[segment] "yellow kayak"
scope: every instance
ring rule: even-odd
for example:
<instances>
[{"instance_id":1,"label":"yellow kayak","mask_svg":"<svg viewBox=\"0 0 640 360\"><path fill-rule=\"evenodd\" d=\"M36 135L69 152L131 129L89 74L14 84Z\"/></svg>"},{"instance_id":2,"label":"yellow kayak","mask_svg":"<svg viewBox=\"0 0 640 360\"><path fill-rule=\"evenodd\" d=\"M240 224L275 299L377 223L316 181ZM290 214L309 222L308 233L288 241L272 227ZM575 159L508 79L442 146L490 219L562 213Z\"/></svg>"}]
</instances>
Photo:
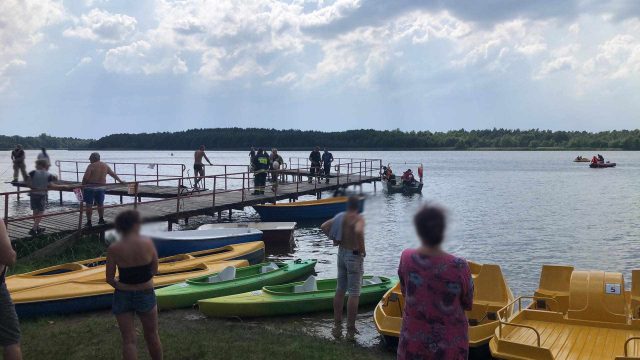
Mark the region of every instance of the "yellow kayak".
<instances>
[{"instance_id":1,"label":"yellow kayak","mask_svg":"<svg viewBox=\"0 0 640 360\"><path fill-rule=\"evenodd\" d=\"M469 346L478 347L488 343L492 337L495 329L498 325L496 312L513 300L513 295L507 284L499 266L492 264L480 264L469 262L475 289L472 310L466 313L469 320ZM374 313L374 321L379 333L384 336L386 341L391 344L396 343L399 336L402 322L402 313L404 306L404 300L399 283L397 285L386 293L376 307Z\"/></svg>"},{"instance_id":2,"label":"yellow kayak","mask_svg":"<svg viewBox=\"0 0 640 360\"><path fill-rule=\"evenodd\" d=\"M6 277L6 285L12 294L21 290L60 283L73 280L89 278L96 279L104 279L105 273L104 265L107 258L102 257L82 261L53 266L26 273ZM176 269L190 267L195 264L238 259L246 259L252 264L261 262L264 257L264 242L254 242L230 245L218 248L173 256L159 259L159 271L167 271L171 269Z\"/></svg>"},{"instance_id":3,"label":"yellow kayak","mask_svg":"<svg viewBox=\"0 0 640 360\"><path fill-rule=\"evenodd\" d=\"M542 269L539 287L533 296L519 297L503 309L513 309L514 315L504 315L504 310L497 312L502 323L495 331L495 336L490 343L490 349L493 357L501 359L536 359L549 360L578 359L605 359L609 360L640 359L640 270L632 270L631 290L626 290L623 275L617 272L591 271L579 271L570 266L545 265Z\"/></svg>"},{"instance_id":4,"label":"yellow kayak","mask_svg":"<svg viewBox=\"0 0 640 360\"><path fill-rule=\"evenodd\" d=\"M65 314L104 309L110 307L114 290L110 285L106 283L102 274L102 278L87 277L49 285L15 291L11 295L16 307L19 317L30 317L54 314ZM243 267L249 264L247 260L232 260L208 263L204 262L175 268L164 266L153 279L155 287L161 287L185 281L190 278L212 275L221 271L230 266L237 267Z\"/></svg>"}]
</instances>

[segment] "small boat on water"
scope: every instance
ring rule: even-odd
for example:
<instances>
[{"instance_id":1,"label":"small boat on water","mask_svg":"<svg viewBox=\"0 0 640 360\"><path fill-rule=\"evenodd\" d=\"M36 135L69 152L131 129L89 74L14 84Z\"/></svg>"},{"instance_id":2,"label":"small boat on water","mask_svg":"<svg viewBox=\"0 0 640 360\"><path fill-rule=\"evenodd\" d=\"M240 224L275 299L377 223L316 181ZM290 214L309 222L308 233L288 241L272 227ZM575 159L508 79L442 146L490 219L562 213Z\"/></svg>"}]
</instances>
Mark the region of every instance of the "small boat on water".
<instances>
[{"instance_id":1,"label":"small boat on water","mask_svg":"<svg viewBox=\"0 0 640 360\"><path fill-rule=\"evenodd\" d=\"M263 263L237 269L233 267L225 268L222 272L191 279L183 282L156 290L156 294L159 308L164 309L191 307L199 300L231 295L260 289L264 286L281 284L305 278L315 271L316 260L297 260L277 263Z\"/></svg>"},{"instance_id":2,"label":"small boat on water","mask_svg":"<svg viewBox=\"0 0 640 360\"><path fill-rule=\"evenodd\" d=\"M301 314L314 312L329 311L333 308L333 300L337 283L336 279L316 280L314 276L310 276L306 281L274 286L265 286L260 290L234 295L198 301L198 307L203 314L213 317L258 317ZM382 295L395 285L397 281L386 277L364 276L359 305L375 304Z\"/></svg>"},{"instance_id":3,"label":"small boat on water","mask_svg":"<svg viewBox=\"0 0 640 360\"><path fill-rule=\"evenodd\" d=\"M573 162L590 162L591 160L586 157L582 156L577 156L579 157L574 158Z\"/></svg>"},{"instance_id":4,"label":"small boat on water","mask_svg":"<svg viewBox=\"0 0 640 360\"><path fill-rule=\"evenodd\" d=\"M281 244L288 244L293 242L294 238L294 231L296 226L296 222L250 222L246 223L224 223L208 224L200 226L197 230L224 229L230 228L235 229L244 229L249 228L258 230L262 232L262 241L266 244L278 243Z\"/></svg>"},{"instance_id":5,"label":"small boat on water","mask_svg":"<svg viewBox=\"0 0 640 360\"><path fill-rule=\"evenodd\" d=\"M81 278L60 283L15 291L10 293L19 317L23 318L59 314L77 313L105 309L111 307L114 289L106 282L104 276L100 278ZM230 266L235 267L247 266L248 262L244 260L233 260L224 262L202 263L176 269L162 268L153 279L155 287L161 287L177 283L193 277L213 275Z\"/></svg>"},{"instance_id":6,"label":"small boat on water","mask_svg":"<svg viewBox=\"0 0 640 360\"><path fill-rule=\"evenodd\" d=\"M262 232L258 230L250 228L228 228L224 229L195 230L175 231L144 232L144 235L150 237L155 245L159 256L166 256L216 248L228 245L258 241L262 239Z\"/></svg>"},{"instance_id":7,"label":"small boat on water","mask_svg":"<svg viewBox=\"0 0 640 360\"><path fill-rule=\"evenodd\" d=\"M106 258L102 257L82 261L58 265L22 274L7 276L6 281L6 286L11 293L27 289L56 284L79 279L104 279ZM229 260L246 260L251 264L261 263L264 258L264 242L255 242L230 245L218 248L183 254L176 255L159 259L159 272L178 271L184 268L189 268L200 263L205 263Z\"/></svg>"},{"instance_id":8,"label":"small boat on water","mask_svg":"<svg viewBox=\"0 0 640 360\"><path fill-rule=\"evenodd\" d=\"M513 301L513 295L502 273L500 266L492 264L480 264L469 262L474 284L474 294L472 310L466 313L469 320L469 346L476 347L486 345L493 336L495 328L498 326L497 311ZM404 305L404 300L399 284L386 293L375 308L374 315L375 326L380 334L384 336L386 343L390 345L397 344L402 322L402 316Z\"/></svg>"},{"instance_id":9,"label":"small boat on water","mask_svg":"<svg viewBox=\"0 0 640 360\"><path fill-rule=\"evenodd\" d=\"M423 183L423 165L420 163L401 163L393 164L389 163L387 166L383 166L381 170L381 176L384 188L388 194L400 193L405 194L405 195L422 193ZM407 180L400 178L395 174L393 174L392 165L396 166L413 165L417 166L417 170L419 178L417 181L413 176L412 169L408 169L403 176L407 175L410 178Z\"/></svg>"},{"instance_id":10,"label":"small boat on water","mask_svg":"<svg viewBox=\"0 0 640 360\"><path fill-rule=\"evenodd\" d=\"M589 359L605 359L609 360L640 359L640 270L632 270L631 289L627 291L622 273L598 271L579 271L570 266L546 265L542 269L539 285L533 296L519 297L498 312L500 324L496 329L494 338L490 342L490 349L493 357L500 359L542 360ZM514 313L509 316L504 313L508 309L513 309Z\"/></svg>"},{"instance_id":11,"label":"small boat on water","mask_svg":"<svg viewBox=\"0 0 640 360\"><path fill-rule=\"evenodd\" d=\"M589 166L591 168L606 168L615 167L616 165L616 163L606 162L599 162L597 163L590 163Z\"/></svg>"},{"instance_id":12,"label":"small boat on water","mask_svg":"<svg viewBox=\"0 0 640 360\"><path fill-rule=\"evenodd\" d=\"M258 205L252 206L260 216L263 221L289 221L328 220L340 212L345 211L348 197L344 196L340 196L320 200L302 201L287 203L282 203ZM364 210L364 196L360 201L360 211Z\"/></svg>"}]
</instances>

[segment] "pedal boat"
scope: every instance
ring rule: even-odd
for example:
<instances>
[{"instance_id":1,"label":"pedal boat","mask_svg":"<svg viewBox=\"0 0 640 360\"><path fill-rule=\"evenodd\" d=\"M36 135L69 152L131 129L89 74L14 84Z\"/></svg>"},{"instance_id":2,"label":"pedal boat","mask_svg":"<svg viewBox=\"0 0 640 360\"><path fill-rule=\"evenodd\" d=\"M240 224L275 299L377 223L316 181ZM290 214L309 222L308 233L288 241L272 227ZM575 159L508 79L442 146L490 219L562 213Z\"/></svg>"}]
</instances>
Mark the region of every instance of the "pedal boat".
<instances>
[{"instance_id":1,"label":"pedal boat","mask_svg":"<svg viewBox=\"0 0 640 360\"><path fill-rule=\"evenodd\" d=\"M467 312L467 316L469 323L469 347L479 347L487 344L492 337L498 324L496 311L513 301L514 297L502 273L500 266L492 264L480 264L469 262L474 284L474 296L472 310ZM377 305L374 311L374 321L378 332L382 335L389 346L397 344L402 322L402 313L404 305L404 300L399 283L393 288L387 292Z\"/></svg>"},{"instance_id":2,"label":"pedal boat","mask_svg":"<svg viewBox=\"0 0 640 360\"><path fill-rule=\"evenodd\" d=\"M542 269L539 287L534 296L518 298L498 312L499 325L495 331L495 336L490 343L490 350L493 357L500 359L534 359L539 360L592 359L623 360L640 359L640 270L633 270L631 291L626 290L622 274L615 272L593 271L579 271L570 266L545 265ZM506 313L508 309L514 310L511 316Z\"/></svg>"}]
</instances>

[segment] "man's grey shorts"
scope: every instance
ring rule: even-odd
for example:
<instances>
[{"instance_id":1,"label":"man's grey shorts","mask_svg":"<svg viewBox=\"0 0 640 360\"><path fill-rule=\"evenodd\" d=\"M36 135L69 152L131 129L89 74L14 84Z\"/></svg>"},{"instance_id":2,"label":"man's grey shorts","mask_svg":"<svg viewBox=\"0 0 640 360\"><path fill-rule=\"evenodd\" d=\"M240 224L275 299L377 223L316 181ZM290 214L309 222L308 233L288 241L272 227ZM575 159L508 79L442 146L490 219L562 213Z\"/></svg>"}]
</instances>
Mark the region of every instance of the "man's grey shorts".
<instances>
[{"instance_id":1,"label":"man's grey shorts","mask_svg":"<svg viewBox=\"0 0 640 360\"><path fill-rule=\"evenodd\" d=\"M347 291L350 296L359 296L362 284L363 270L363 264L364 258L359 254L353 254L353 250L350 250L340 247L338 253L338 258L337 265L338 269L337 290L342 292Z\"/></svg>"},{"instance_id":2,"label":"man's grey shorts","mask_svg":"<svg viewBox=\"0 0 640 360\"><path fill-rule=\"evenodd\" d=\"M20 343L20 333L18 317L16 313L15 308L5 283L0 284L0 347L4 347Z\"/></svg>"}]
</instances>

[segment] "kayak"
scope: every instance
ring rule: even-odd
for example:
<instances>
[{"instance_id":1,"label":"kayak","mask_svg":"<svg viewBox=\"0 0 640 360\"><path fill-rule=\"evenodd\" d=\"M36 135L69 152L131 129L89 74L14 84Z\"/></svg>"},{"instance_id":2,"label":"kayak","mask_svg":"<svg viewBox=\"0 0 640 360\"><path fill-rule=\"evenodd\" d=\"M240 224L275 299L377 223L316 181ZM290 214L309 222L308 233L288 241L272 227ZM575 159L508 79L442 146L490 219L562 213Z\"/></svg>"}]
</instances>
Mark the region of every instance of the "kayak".
<instances>
[{"instance_id":1,"label":"kayak","mask_svg":"<svg viewBox=\"0 0 640 360\"><path fill-rule=\"evenodd\" d=\"M114 289L103 279L85 278L77 279L65 282L16 291L11 294L18 315L22 318L42 316L47 315L76 313L106 309L110 308L112 301ZM185 268L160 270L153 279L155 287L161 287L181 282L193 277L212 275L230 266L237 267L247 266L248 262L244 260L234 260L225 262L205 263L200 263Z\"/></svg>"},{"instance_id":2,"label":"kayak","mask_svg":"<svg viewBox=\"0 0 640 360\"><path fill-rule=\"evenodd\" d=\"M159 256L167 256L221 247L227 245L257 241L262 240L262 232L258 230L250 228L238 228L234 229L219 229L197 230L149 232L144 234L151 238L156 247Z\"/></svg>"},{"instance_id":3,"label":"kayak","mask_svg":"<svg viewBox=\"0 0 640 360\"><path fill-rule=\"evenodd\" d=\"M330 311L333 307L333 300L337 283L337 279L316 280L313 275L304 282L299 282L275 286L266 286L259 290L228 296L203 300L198 301L198 307L203 314L213 317L254 317L290 315L326 311ZM374 304L380 299L382 295L395 285L397 280L384 277L364 276L359 301L360 305Z\"/></svg>"},{"instance_id":4,"label":"kayak","mask_svg":"<svg viewBox=\"0 0 640 360\"><path fill-rule=\"evenodd\" d=\"M53 266L22 274L7 276L6 285L11 294L26 289L50 285L78 279L104 279L106 258L102 257ZM159 259L159 271L178 271L179 269L191 267L196 264L230 260L246 260L251 264L256 264L262 262L264 258L264 243L259 241L249 243L230 245L218 248L167 257Z\"/></svg>"},{"instance_id":5,"label":"kayak","mask_svg":"<svg viewBox=\"0 0 640 360\"><path fill-rule=\"evenodd\" d=\"M260 216L263 221L294 221L317 220L328 220L340 212L345 211L348 198L345 196L317 200L303 201L288 203L282 203L258 205L252 206ZM362 213L364 206L364 198L360 199L360 210Z\"/></svg>"},{"instance_id":6,"label":"kayak","mask_svg":"<svg viewBox=\"0 0 640 360\"><path fill-rule=\"evenodd\" d=\"M592 163L588 166L591 168L606 168L615 167L616 165L616 163L606 162L607 163L602 163L598 162L600 163Z\"/></svg>"},{"instance_id":7,"label":"kayak","mask_svg":"<svg viewBox=\"0 0 640 360\"><path fill-rule=\"evenodd\" d=\"M474 283L474 293L472 309L466 312L469 323L469 346L476 347L486 345L493 336L498 323L496 312L513 300L513 295L506 282L501 270L500 266L492 264L479 264L469 261L469 265ZM378 331L384 338L386 343L390 345L397 344L402 322L402 317L405 301L398 283L384 295L377 305L374 311L374 322Z\"/></svg>"},{"instance_id":8,"label":"kayak","mask_svg":"<svg viewBox=\"0 0 640 360\"><path fill-rule=\"evenodd\" d=\"M281 284L303 278L313 273L317 260L297 260L278 263L264 263L237 269L233 268L223 270L221 273L190 279L184 282L156 290L156 294L159 308L164 309L191 307L199 300L236 294L260 289L264 286Z\"/></svg>"},{"instance_id":9,"label":"kayak","mask_svg":"<svg viewBox=\"0 0 640 360\"><path fill-rule=\"evenodd\" d=\"M262 231L262 240L267 245L274 243L285 244L289 244L293 242L294 238L294 231L296 226L296 222L248 222L246 223L224 223L206 224L198 227L198 230L220 229L227 228L250 228Z\"/></svg>"}]
</instances>

